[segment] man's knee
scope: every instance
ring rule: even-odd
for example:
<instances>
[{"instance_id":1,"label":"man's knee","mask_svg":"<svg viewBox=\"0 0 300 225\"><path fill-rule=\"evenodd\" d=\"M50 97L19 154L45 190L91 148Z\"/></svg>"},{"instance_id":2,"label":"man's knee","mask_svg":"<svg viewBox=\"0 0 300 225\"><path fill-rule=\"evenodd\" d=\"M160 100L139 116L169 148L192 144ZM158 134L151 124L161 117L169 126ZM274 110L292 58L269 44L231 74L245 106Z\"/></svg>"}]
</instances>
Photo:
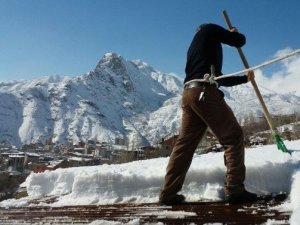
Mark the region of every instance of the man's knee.
<instances>
[{"instance_id":1,"label":"man's knee","mask_svg":"<svg viewBox=\"0 0 300 225\"><path fill-rule=\"evenodd\" d=\"M239 126L233 129L229 130L219 138L220 144L225 145L223 146L228 146L243 145L244 141L244 134L242 128Z\"/></svg>"},{"instance_id":2,"label":"man's knee","mask_svg":"<svg viewBox=\"0 0 300 225\"><path fill-rule=\"evenodd\" d=\"M243 144L244 142L244 133L241 127L239 125L239 127L236 131L236 140L238 144Z\"/></svg>"}]
</instances>

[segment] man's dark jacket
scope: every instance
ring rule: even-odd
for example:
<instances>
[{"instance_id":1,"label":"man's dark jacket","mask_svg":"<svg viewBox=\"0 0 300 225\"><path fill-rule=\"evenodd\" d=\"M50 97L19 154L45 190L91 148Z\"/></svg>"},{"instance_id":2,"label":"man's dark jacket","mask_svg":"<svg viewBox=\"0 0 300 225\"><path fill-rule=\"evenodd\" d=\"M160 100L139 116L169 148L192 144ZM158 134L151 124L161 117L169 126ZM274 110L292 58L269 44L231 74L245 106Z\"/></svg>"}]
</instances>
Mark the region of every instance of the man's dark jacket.
<instances>
[{"instance_id":1,"label":"man's dark jacket","mask_svg":"<svg viewBox=\"0 0 300 225\"><path fill-rule=\"evenodd\" d=\"M211 65L214 65L215 69L216 76L222 75L222 64L223 58L222 47L221 43L236 47L242 47L246 43L246 39L244 35L240 33L236 32L231 32L218 25L214 24L204 24L200 26L199 31L195 35L189 48L187 54L187 61L185 70L186 74L185 82L195 79L203 79L203 75L207 73L210 74ZM226 78L218 80L219 86L232 86L247 82L247 76L236 76L234 77Z\"/></svg>"}]
</instances>

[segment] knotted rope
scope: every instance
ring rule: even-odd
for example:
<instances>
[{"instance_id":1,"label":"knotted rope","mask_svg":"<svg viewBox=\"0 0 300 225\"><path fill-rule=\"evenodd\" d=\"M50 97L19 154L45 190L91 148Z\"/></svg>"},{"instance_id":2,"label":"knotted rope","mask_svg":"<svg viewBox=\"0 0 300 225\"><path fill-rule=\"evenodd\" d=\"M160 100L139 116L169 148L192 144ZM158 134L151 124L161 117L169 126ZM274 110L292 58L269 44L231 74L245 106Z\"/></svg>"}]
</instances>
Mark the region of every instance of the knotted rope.
<instances>
[{"instance_id":1,"label":"knotted rope","mask_svg":"<svg viewBox=\"0 0 300 225\"><path fill-rule=\"evenodd\" d=\"M256 70L266 66L272 64L298 54L300 53L300 49L298 49L294 51L285 55L275 58L271 60L250 68L242 70L237 72L224 75L223 75L216 77L215 74L205 74L203 78L204 79L194 79L187 82L185 84L196 81L200 82L204 82L212 84L216 84L218 86L217 80L230 77L239 75L247 73L247 72Z\"/></svg>"},{"instance_id":2,"label":"knotted rope","mask_svg":"<svg viewBox=\"0 0 300 225\"><path fill-rule=\"evenodd\" d=\"M247 72L256 70L260 68L264 67L268 65L273 64L277 62L285 59L300 53L300 49L298 49L294 51L285 55L275 58L271 60L250 68L246 69L233 73L220 76L216 77L215 76L215 80L217 80L233 76L235 76L247 73Z\"/></svg>"}]
</instances>

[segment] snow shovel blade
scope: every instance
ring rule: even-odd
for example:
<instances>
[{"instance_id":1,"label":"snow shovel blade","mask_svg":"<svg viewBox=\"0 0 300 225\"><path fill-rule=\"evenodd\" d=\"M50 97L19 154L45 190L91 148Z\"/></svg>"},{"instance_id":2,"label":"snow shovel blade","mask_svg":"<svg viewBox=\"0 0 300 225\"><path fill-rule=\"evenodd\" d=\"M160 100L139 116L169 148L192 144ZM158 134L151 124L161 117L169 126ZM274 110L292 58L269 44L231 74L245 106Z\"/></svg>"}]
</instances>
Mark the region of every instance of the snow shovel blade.
<instances>
[{"instance_id":1,"label":"snow shovel blade","mask_svg":"<svg viewBox=\"0 0 300 225\"><path fill-rule=\"evenodd\" d=\"M272 135L274 141L277 145L278 150L281 150L283 152L287 152L288 154L288 151L283 141L277 132L274 132Z\"/></svg>"}]
</instances>

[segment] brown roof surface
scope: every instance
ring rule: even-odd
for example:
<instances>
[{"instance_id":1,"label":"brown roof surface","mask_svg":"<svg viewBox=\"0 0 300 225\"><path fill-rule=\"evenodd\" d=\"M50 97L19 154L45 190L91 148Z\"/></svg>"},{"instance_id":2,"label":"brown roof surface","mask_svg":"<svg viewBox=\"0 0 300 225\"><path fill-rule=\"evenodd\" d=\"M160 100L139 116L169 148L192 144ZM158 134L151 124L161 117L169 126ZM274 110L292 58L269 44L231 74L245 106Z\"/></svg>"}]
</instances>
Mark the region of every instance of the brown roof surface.
<instances>
[{"instance_id":1,"label":"brown roof surface","mask_svg":"<svg viewBox=\"0 0 300 225\"><path fill-rule=\"evenodd\" d=\"M97 205L81 206L53 207L24 207L4 209L6 208L0 208L0 224L20 224L24 225L29 224L88 224L96 220L120 221L126 223L135 219L139 219L140 225L148 222L155 223L161 222L166 225L173 224L200 224L211 223L234 224L260 224L265 223L269 220L281 221L281 224L289 224L290 213L278 212L270 207L280 204L280 202L271 202L265 203L261 203L238 205L231 205L223 203L191 203L175 206L160 206L156 204L127 204L105 205L95 206Z\"/></svg>"}]
</instances>

